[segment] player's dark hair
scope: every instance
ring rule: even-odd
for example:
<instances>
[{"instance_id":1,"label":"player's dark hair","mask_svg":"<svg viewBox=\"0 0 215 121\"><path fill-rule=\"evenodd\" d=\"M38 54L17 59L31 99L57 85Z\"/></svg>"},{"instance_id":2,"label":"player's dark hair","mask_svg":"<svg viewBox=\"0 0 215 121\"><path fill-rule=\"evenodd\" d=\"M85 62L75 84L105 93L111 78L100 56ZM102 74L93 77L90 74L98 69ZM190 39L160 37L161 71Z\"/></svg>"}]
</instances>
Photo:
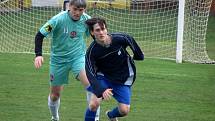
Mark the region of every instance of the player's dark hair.
<instances>
[{"instance_id":1,"label":"player's dark hair","mask_svg":"<svg viewBox=\"0 0 215 121\"><path fill-rule=\"evenodd\" d=\"M66 11L67 7L66 9L66 4L69 3L69 0L64 0L63 7L63 11Z\"/></svg>"},{"instance_id":2,"label":"player's dark hair","mask_svg":"<svg viewBox=\"0 0 215 121\"><path fill-rule=\"evenodd\" d=\"M93 31L94 28L93 28L95 24L97 24L98 23L101 28L102 28L106 27L107 30L107 26L106 23L105 19L97 17L93 17L93 18L86 20L86 22L85 22L87 25L90 31ZM96 38L92 35L91 35L94 40Z\"/></svg>"},{"instance_id":3,"label":"player's dark hair","mask_svg":"<svg viewBox=\"0 0 215 121\"><path fill-rule=\"evenodd\" d=\"M69 3L71 5L73 5L79 8L86 8L87 4L86 0L70 0Z\"/></svg>"}]
</instances>

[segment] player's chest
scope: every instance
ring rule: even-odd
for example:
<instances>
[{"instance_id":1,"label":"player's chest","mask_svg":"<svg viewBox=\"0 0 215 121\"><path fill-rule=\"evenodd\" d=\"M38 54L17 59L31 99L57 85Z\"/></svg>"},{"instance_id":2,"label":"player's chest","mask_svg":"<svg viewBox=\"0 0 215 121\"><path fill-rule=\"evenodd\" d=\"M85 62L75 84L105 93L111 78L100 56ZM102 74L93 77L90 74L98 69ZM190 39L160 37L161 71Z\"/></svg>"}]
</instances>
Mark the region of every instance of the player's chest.
<instances>
[{"instance_id":1,"label":"player's chest","mask_svg":"<svg viewBox=\"0 0 215 121\"><path fill-rule=\"evenodd\" d=\"M125 54L124 49L123 50L122 46L112 46L107 48L101 47L99 47L96 51L97 55L96 55L99 60L101 59L114 58L119 58Z\"/></svg>"},{"instance_id":2,"label":"player's chest","mask_svg":"<svg viewBox=\"0 0 215 121\"><path fill-rule=\"evenodd\" d=\"M77 38L82 37L86 30L86 29L85 25L80 23L75 23L77 24L62 25L61 30L61 31L65 36L70 38L73 39Z\"/></svg>"}]
</instances>

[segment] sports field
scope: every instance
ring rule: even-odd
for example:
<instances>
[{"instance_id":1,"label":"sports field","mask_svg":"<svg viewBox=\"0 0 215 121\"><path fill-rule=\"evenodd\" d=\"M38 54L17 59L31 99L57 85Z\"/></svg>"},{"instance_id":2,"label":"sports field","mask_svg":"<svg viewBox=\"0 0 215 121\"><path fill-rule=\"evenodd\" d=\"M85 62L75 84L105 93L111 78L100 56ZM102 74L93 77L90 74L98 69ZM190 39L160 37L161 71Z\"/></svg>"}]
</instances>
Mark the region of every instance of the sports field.
<instances>
[{"instance_id":1,"label":"sports field","mask_svg":"<svg viewBox=\"0 0 215 121\"><path fill-rule=\"evenodd\" d=\"M119 120L121 121L215 121L215 65L203 64L192 64L190 63L176 64L175 61L151 59L147 58L142 62L136 62L137 66L137 78L133 88L133 93L131 105L131 111L127 117ZM38 70L34 68L33 63L34 55L28 54L10 54L0 53L0 121L49 121L50 119L49 111L47 105L47 96L49 92L48 87L49 89L48 78L49 80L48 72L49 56L45 56L45 62L42 68ZM70 84L66 86L62 94L60 111L61 121L83 121L86 105L85 92L79 82L74 80L71 75ZM209 55L212 59L215 59L215 27L215 18L211 17L209 21L209 25L207 37L207 48ZM101 121L106 121L104 113L105 111L111 109L116 104L114 100L109 101L111 102L103 102L101 106Z\"/></svg>"},{"instance_id":2,"label":"sports field","mask_svg":"<svg viewBox=\"0 0 215 121\"><path fill-rule=\"evenodd\" d=\"M133 87L133 94L131 107L131 111L128 117L122 119L121 121L215 121L215 98L214 94L215 88L215 65L190 64L190 63L177 64L173 61L156 60L152 59L147 59L143 62L136 62L138 71L136 82ZM45 61L44 65L40 70L36 70L33 66L33 55L17 54L4 54L0 53L0 79L1 83L0 88L0 113L1 121L46 121L50 118L47 106L48 84L48 56L45 56ZM86 105L85 93L79 82L71 79L70 84L66 86L65 90L63 91L62 98L61 113L62 121L83 121L83 118ZM104 111L109 109L115 105L114 99L111 101L102 103L101 121L105 121Z\"/></svg>"}]
</instances>

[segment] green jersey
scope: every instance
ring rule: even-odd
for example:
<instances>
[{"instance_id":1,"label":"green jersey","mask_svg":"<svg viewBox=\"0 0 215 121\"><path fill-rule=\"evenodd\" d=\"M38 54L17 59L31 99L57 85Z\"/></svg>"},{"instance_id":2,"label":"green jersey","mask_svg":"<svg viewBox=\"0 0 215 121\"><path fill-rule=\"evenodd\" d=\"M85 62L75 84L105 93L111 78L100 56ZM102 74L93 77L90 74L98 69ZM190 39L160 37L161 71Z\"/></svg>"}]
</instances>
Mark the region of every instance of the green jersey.
<instances>
[{"instance_id":1,"label":"green jersey","mask_svg":"<svg viewBox=\"0 0 215 121\"><path fill-rule=\"evenodd\" d=\"M88 36L90 35L87 26L85 25L85 21L91 17L85 13L80 17L80 20L76 21L72 20L71 15L70 17L69 11L63 11L58 14L50 19L46 24L41 27L40 32L45 36L46 36L50 35L52 39L51 40L51 62L54 63L62 63L69 62L73 61L73 60L85 55L86 46L84 38L84 33Z\"/></svg>"}]
</instances>

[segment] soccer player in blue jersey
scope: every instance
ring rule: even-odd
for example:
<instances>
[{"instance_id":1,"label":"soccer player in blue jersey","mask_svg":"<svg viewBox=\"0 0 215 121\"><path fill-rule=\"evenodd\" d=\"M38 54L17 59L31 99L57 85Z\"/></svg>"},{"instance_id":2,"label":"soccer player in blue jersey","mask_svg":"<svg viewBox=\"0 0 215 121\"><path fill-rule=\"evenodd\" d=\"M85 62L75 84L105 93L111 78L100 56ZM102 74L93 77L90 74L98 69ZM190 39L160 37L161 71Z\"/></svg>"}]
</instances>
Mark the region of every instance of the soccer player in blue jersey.
<instances>
[{"instance_id":1,"label":"soccer player in blue jersey","mask_svg":"<svg viewBox=\"0 0 215 121\"><path fill-rule=\"evenodd\" d=\"M40 29L36 35L35 40L35 52L36 56L35 59L34 64L36 68L40 68L44 60L42 54L42 45L44 37L50 35L52 39L51 40L50 66L50 93L48 97L48 105L50 112L52 116L51 121L59 121L59 112L58 114L60 103L60 94L63 89L64 84L68 84L69 71L71 71L78 80L84 85L86 89L89 87L89 82L86 75L85 68L85 49L86 49L84 37L85 34L89 36L89 31L85 23L85 21L91 17L85 13L86 5L86 0L69 0L69 10L63 11L53 17L44 24ZM88 91L88 97L90 94Z\"/></svg>"},{"instance_id":2,"label":"soccer player in blue jersey","mask_svg":"<svg viewBox=\"0 0 215 121\"><path fill-rule=\"evenodd\" d=\"M101 18L91 18L86 21L87 26L88 25L91 35L94 40L89 47L86 54L86 73L91 85L91 90L94 94L90 102L89 107L86 111L85 117L85 121L94 121L96 111L100 104L102 100L109 100L113 96L119 104L115 108L110 111L107 111L106 114L110 121L117 121L117 117L122 117L127 115L130 109L131 87L135 80L136 75L136 71L135 64L133 60L144 60L144 55L137 43L135 42L134 38L124 33L108 33L107 26L105 20ZM127 47L130 47L133 53L133 57L132 58L126 50Z\"/></svg>"}]
</instances>

